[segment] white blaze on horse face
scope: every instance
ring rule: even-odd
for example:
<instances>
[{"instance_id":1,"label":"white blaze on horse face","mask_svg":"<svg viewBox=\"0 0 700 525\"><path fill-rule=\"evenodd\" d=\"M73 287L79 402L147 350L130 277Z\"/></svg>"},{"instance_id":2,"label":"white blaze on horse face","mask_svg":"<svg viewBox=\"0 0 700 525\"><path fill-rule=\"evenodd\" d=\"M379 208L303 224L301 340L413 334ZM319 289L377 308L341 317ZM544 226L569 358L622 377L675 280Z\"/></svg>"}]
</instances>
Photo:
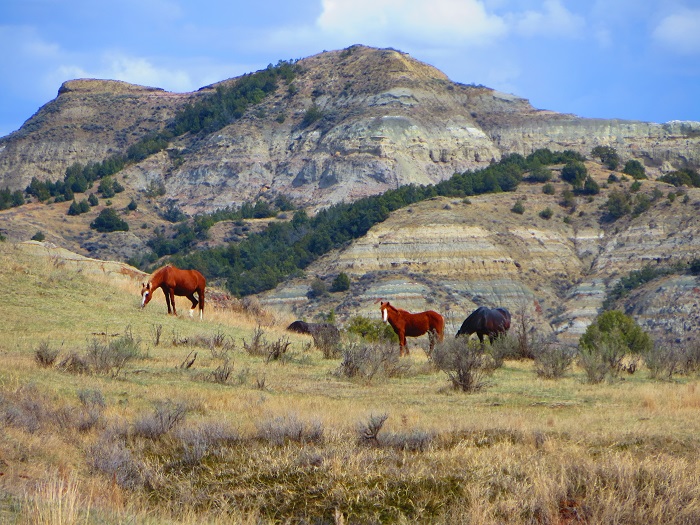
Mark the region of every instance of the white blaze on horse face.
<instances>
[{"instance_id":1,"label":"white blaze on horse face","mask_svg":"<svg viewBox=\"0 0 700 525\"><path fill-rule=\"evenodd\" d=\"M385 307L382 311L382 316L383 320L385 323L388 322L388 309L386 308Z\"/></svg>"},{"instance_id":2,"label":"white blaze on horse face","mask_svg":"<svg viewBox=\"0 0 700 525\"><path fill-rule=\"evenodd\" d=\"M142 302L141 307L143 308L145 305L149 292L148 290L144 292L142 298Z\"/></svg>"}]
</instances>

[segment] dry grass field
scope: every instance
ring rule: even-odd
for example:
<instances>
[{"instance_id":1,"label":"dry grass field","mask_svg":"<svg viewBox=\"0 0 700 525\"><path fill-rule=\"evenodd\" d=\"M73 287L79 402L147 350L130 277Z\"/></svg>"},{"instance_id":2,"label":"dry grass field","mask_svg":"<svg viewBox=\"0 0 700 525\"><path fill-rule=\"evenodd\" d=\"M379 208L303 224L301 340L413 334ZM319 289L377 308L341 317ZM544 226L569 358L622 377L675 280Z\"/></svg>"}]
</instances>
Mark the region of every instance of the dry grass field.
<instances>
[{"instance_id":1,"label":"dry grass field","mask_svg":"<svg viewBox=\"0 0 700 525\"><path fill-rule=\"evenodd\" d=\"M24 524L121 523L260 523L683 524L700 523L700 385L697 377L681 377L671 382L652 380L645 368L614 381L591 386L576 366L559 380L539 380L530 361L508 361L490 377L487 389L469 395L452 389L445 374L434 369L414 340L410 357L401 359L400 373L359 380L338 374L343 357L325 358L308 337L284 331L289 318L272 315L261 317L239 310L205 310L204 322L187 317L187 300L179 298L180 317L167 316L161 293L141 312L137 285L109 281L67 268L59 260L33 257L7 243L0 243L0 285L4 291L0 307L0 522ZM343 337L342 346L363 344ZM270 348L286 349L273 359Z\"/></svg>"}]
</instances>

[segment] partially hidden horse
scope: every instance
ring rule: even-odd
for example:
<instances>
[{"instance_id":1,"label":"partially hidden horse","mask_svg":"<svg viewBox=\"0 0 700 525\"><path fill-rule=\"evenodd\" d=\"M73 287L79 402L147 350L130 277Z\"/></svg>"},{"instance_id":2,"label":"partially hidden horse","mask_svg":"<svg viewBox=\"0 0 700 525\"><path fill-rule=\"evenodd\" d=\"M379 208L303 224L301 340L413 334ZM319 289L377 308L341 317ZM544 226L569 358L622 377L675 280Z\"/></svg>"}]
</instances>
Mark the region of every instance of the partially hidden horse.
<instances>
[{"instance_id":1,"label":"partially hidden horse","mask_svg":"<svg viewBox=\"0 0 700 525\"><path fill-rule=\"evenodd\" d=\"M287 330L298 333L311 335L315 341L326 342L334 344L340 341L340 332L336 326L330 323L310 323L298 320L291 323L287 328Z\"/></svg>"},{"instance_id":2,"label":"partially hidden horse","mask_svg":"<svg viewBox=\"0 0 700 525\"><path fill-rule=\"evenodd\" d=\"M392 305L387 301L381 301L380 308L383 321L389 323L399 338L400 356L408 355L409 351L406 345L406 337L416 337L421 336L429 332L433 332L437 337L438 341L442 341L444 337L444 318L438 313L431 310L418 313L411 313L405 310L397 308ZM430 352L431 354L436 341L431 336L430 341Z\"/></svg>"},{"instance_id":3,"label":"partially hidden horse","mask_svg":"<svg viewBox=\"0 0 700 525\"><path fill-rule=\"evenodd\" d=\"M338 339L340 337L340 333L337 327L330 323L310 323L298 320L291 323L286 329L293 332L304 334L314 335L322 331L326 331L333 335L337 335Z\"/></svg>"},{"instance_id":4,"label":"partially hidden horse","mask_svg":"<svg viewBox=\"0 0 700 525\"><path fill-rule=\"evenodd\" d=\"M484 306L480 306L466 318L455 336L465 335L469 337L474 333L476 333L481 343L484 344L484 336L488 336L490 343L493 344L495 338L505 334L509 329L511 324L511 315L507 309L501 307L492 309Z\"/></svg>"},{"instance_id":5,"label":"partially hidden horse","mask_svg":"<svg viewBox=\"0 0 700 525\"><path fill-rule=\"evenodd\" d=\"M148 282L142 284L141 293L142 297L141 308L145 307L151 300L155 291L159 288L163 289L169 314L177 315L175 304L175 296L184 296L191 300L192 306L189 313L191 318L198 304L199 306L200 319L202 319L205 299L205 291L206 281L203 275L197 270L183 270L171 265L165 265L154 272ZM196 291L199 300L194 296Z\"/></svg>"}]
</instances>

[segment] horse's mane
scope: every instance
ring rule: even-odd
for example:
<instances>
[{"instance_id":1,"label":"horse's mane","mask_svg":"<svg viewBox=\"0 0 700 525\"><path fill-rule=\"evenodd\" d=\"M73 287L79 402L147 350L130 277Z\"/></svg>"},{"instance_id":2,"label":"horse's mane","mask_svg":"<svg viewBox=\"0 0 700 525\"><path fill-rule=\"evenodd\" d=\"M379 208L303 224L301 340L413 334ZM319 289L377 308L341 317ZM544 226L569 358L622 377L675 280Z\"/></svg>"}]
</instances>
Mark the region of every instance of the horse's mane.
<instances>
[{"instance_id":1,"label":"horse's mane","mask_svg":"<svg viewBox=\"0 0 700 525\"><path fill-rule=\"evenodd\" d=\"M157 279L160 278L162 279L162 275L164 274L166 270L173 268L175 268L170 264L166 264L158 269L152 273L149 279L149 282L152 282Z\"/></svg>"}]
</instances>

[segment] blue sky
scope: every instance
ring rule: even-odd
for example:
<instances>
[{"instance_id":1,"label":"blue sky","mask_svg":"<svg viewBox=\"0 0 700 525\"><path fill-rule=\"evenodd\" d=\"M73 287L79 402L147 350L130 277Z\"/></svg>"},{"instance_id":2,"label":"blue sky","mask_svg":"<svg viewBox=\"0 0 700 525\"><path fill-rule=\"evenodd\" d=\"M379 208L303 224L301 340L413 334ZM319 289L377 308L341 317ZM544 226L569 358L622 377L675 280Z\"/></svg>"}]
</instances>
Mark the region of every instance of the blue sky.
<instances>
[{"instance_id":1,"label":"blue sky","mask_svg":"<svg viewBox=\"0 0 700 525\"><path fill-rule=\"evenodd\" d=\"M595 118L617 118L658 122L673 120L700 120L700 0L296 0L266 0L262 3L234 0L2 0L0 10L0 137L17 129L43 105L55 97L62 82L76 78L117 79L178 92L192 91L214 82L261 69L281 59L295 59L356 44L396 48L444 71L454 82L481 84L529 99L534 107Z\"/></svg>"}]
</instances>

